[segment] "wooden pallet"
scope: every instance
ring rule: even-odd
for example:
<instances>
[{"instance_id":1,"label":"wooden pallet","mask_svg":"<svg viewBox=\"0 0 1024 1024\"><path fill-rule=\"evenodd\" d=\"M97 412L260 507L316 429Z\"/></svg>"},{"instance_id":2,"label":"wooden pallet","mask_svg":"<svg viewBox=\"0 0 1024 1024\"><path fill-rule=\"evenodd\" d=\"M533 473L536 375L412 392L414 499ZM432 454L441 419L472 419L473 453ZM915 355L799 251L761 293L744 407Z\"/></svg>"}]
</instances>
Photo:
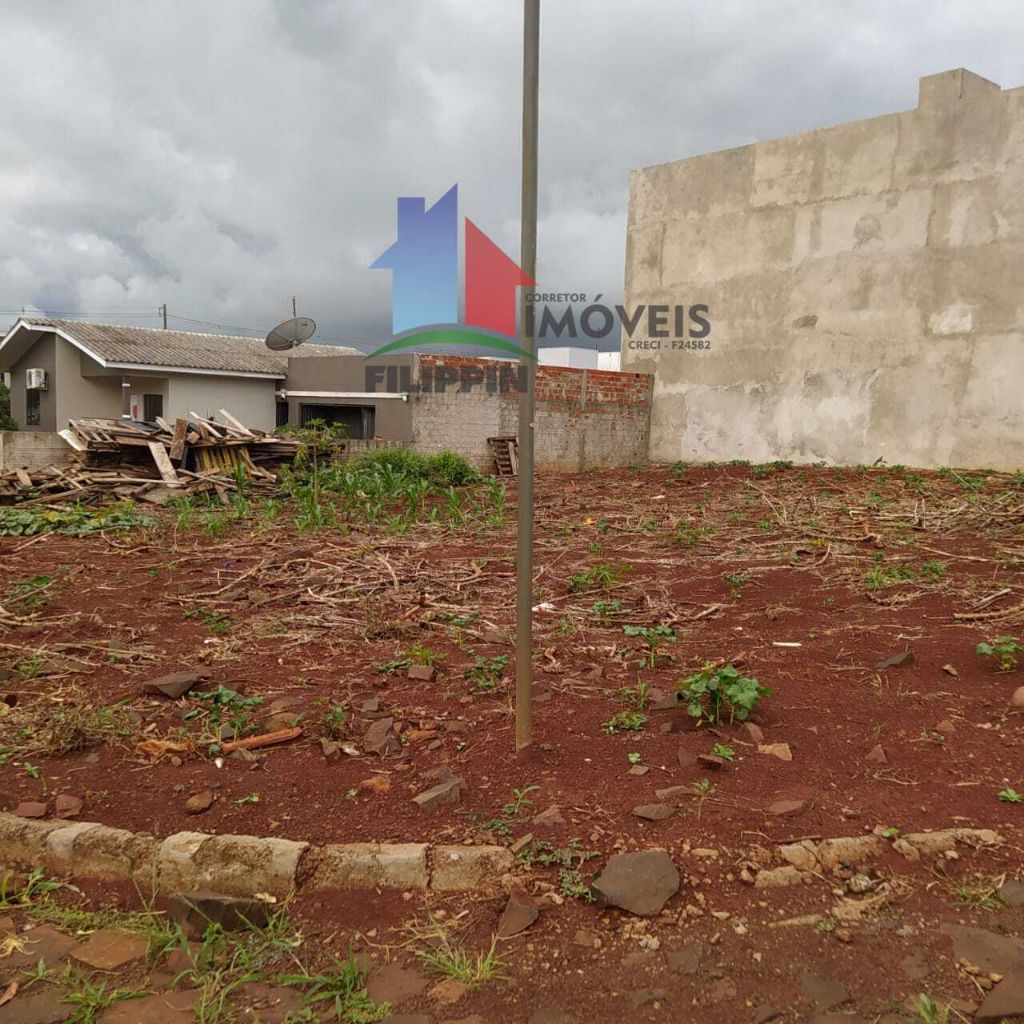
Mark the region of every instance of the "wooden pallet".
<instances>
[{"instance_id":1,"label":"wooden pallet","mask_svg":"<svg viewBox=\"0 0 1024 1024\"><path fill-rule=\"evenodd\" d=\"M486 439L493 458L498 476L518 476L518 462L517 441L516 437L493 437Z\"/></svg>"}]
</instances>

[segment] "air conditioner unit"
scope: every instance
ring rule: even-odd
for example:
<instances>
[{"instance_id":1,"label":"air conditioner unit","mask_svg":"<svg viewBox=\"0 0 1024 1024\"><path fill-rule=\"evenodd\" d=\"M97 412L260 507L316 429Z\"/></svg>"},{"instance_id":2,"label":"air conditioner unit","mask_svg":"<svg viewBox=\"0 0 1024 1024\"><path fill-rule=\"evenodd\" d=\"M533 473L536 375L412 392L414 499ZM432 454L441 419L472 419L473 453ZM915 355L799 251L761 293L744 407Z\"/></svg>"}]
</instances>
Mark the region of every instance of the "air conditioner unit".
<instances>
[{"instance_id":1,"label":"air conditioner unit","mask_svg":"<svg viewBox=\"0 0 1024 1024\"><path fill-rule=\"evenodd\" d=\"M45 370L41 368L30 368L26 370L26 388L30 390L47 390L47 374Z\"/></svg>"}]
</instances>

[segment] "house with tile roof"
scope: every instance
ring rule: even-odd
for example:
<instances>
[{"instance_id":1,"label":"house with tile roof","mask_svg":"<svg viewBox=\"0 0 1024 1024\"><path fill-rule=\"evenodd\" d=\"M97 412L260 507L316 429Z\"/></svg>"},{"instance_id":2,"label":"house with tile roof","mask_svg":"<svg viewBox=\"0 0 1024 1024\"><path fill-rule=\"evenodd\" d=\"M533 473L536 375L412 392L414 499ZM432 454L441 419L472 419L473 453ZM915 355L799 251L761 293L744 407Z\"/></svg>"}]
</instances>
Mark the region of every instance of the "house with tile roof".
<instances>
[{"instance_id":1,"label":"house with tile roof","mask_svg":"<svg viewBox=\"0 0 1024 1024\"><path fill-rule=\"evenodd\" d=\"M173 419L193 413L212 418L223 407L249 426L269 430L285 420L288 406L277 399L287 375L289 358L359 354L352 348L329 345L306 344L289 352L273 352L258 338L71 321L25 315L0 339L0 371L11 373L11 414L21 430L58 431L70 420L85 417L111 418L126 415L138 420Z\"/></svg>"}]
</instances>

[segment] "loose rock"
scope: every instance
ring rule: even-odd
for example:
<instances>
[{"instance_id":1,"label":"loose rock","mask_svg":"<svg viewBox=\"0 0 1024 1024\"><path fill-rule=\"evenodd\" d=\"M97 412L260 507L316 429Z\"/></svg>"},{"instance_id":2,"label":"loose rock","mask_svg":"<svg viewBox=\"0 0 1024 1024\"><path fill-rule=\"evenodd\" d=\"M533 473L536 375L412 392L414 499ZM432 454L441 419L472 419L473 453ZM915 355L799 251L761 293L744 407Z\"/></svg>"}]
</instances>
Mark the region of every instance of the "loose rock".
<instances>
[{"instance_id":1,"label":"loose rock","mask_svg":"<svg viewBox=\"0 0 1024 1024\"><path fill-rule=\"evenodd\" d=\"M168 916L178 923L187 934L200 936L211 923L217 925L226 932L240 931L267 927L272 906L261 900L239 897L233 897L209 891L197 891L170 895L168 902Z\"/></svg>"},{"instance_id":2,"label":"loose rock","mask_svg":"<svg viewBox=\"0 0 1024 1024\"><path fill-rule=\"evenodd\" d=\"M827 1011L850 1000L849 992L843 984L834 980L826 979L809 972L803 972L799 978L799 986L805 997L814 1005L815 1009Z\"/></svg>"},{"instance_id":3,"label":"loose rock","mask_svg":"<svg viewBox=\"0 0 1024 1024\"><path fill-rule=\"evenodd\" d=\"M115 970L130 962L144 958L148 952L148 940L142 936L107 930L101 930L94 933L78 948L71 953L72 958L96 969L106 971Z\"/></svg>"},{"instance_id":4,"label":"loose rock","mask_svg":"<svg viewBox=\"0 0 1024 1024\"><path fill-rule=\"evenodd\" d=\"M193 815L203 813L211 807L215 798L214 793L210 790L206 790L192 796L186 801L185 808L186 813Z\"/></svg>"},{"instance_id":5,"label":"loose rock","mask_svg":"<svg viewBox=\"0 0 1024 1024\"><path fill-rule=\"evenodd\" d=\"M63 794L56 797L55 802L55 816L62 819L72 818L77 816L82 812L83 803L80 798L70 795Z\"/></svg>"},{"instance_id":6,"label":"loose rock","mask_svg":"<svg viewBox=\"0 0 1024 1024\"><path fill-rule=\"evenodd\" d=\"M209 673L204 671L187 670L154 678L146 682L143 686L144 692L162 695L173 700L179 699L196 685L208 677Z\"/></svg>"},{"instance_id":7,"label":"loose rock","mask_svg":"<svg viewBox=\"0 0 1024 1024\"><path fill-rule=\"evenodd\" d=\"M554 805L535 816L532 820L531 824L535 826L553 826L565 824L565 819L558 806Z\"/></svg>"},{"instance_id":8,"label":"loose rock","mask_svg":"<svg viewBox=\"0 0 1024 1024\"><path fill-rule=\"evenodd\" d=\"M510 896L499 922L497 934L499 938L507 938L525 931L529 927L537 920L540 912L538 907L526 897L514 891Z\"/></svg>"},{"instance_id":9,"label":"loose rock","mask_svg":"<svg viewBox=\"0 0 1024 1024\"><path fill-rule=\"evenodd\" d=\"M47 803L36 801L26 801L18 804L13 812L15 815L23 818L36 819L45 817L47 813Z\"/></svg>"},{"instance_id":10,"label":"loose rock","mask_svg":"<svg viewBox=\"0 0 1024 1024\"><path fill-rule=\"evenodd\" d=\"M653 804L639 805L633 808L632 813L636 816L643 819L651 821L656 821L663 820L675 814L677 809L667 804L659 803Z\"/></svg>"},{"instance_id":11,"label":"loose rock","mask_svg":"<svg viewBox=\"0 0 1024 1024\"><path fill-rule=\"evenodd\" d=\"M909 649L889 657L878 663L876 668L880 670L891 668L900 668L914 664L915 660L914 654Z\"/></svg>"},{"instance_id":12,"label":"loose rock","mask_svg":"<svg viewBox=\"0 0 1024 1024\"><path fill-rule=\"evenodd\" d=\"M802 800L788 799L782 799L776 801L769 805L767 809L768 813L776 816L789 817L796 816L803 812L806 806L806 801Z\"/></svg>"},{"instance_id":13,"label":"loose rock","mask_svg":"<svg viewBox=\"0 0 1024 1024\"><path fill-rule=\"evenodd\" d=\"M401 750L401 744L393 729L394 719L389 717L376 720L369 728L364 735L362 743L365 752L384 757Z\"/></svg>"},{"instance_id":14,"label":"loose rock","mask_svg":"<svg viewBox=\"0 0 1024 1024\"><path fill-rule=\"evenodd\" d=\"M600 903L615 906L639 916L652 916L658 914L672 896L678 892L680 885L680 874L668 853L662 850L650 850L645 852L616 854L611 857L604 869L591 885Z\"/></svg>"},{"instance_id":15,"label":"loose rock","mask_svg":"<svg viewBox=\"0 0 1024 1024\"><path fill-rule=\"evenodd\" d=\"M889 762L884 749L881 745L876 745L865 757L866 762L885 764Z\"/></svg>"},{"instance_id":16,"label":"loose rock","mask_svg":"<svg viewBox=\"0 0 1024 1024\"><path fill-rule=\"evenodd\" d=\"M764 754L772 756L787 762L792 762L792 754L788 743L773 743L771 744L762 744L758 746L758 752Z\"/></svg>"},{"instance_id":17,"label":"loose rock","mask_svg":"<svg viewBox=\"0 0 1024 1024\"><path fill-rule=\"evenodd\" d=\"M443 804L458 803L461 799L461 795L464 784L461 779L453 779L441 783L415 796L413 800L421 810L431 813Z\"/></svg>"}]
</instances>

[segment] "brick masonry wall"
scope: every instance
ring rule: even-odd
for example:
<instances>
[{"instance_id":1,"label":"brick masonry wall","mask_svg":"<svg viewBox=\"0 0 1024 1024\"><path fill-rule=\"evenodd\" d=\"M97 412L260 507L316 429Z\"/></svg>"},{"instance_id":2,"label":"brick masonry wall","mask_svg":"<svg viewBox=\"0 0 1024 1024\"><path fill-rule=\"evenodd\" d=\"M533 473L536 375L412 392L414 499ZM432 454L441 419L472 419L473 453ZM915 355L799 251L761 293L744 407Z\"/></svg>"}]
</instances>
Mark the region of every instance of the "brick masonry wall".
<instances>
[{"instance_id":1,"label":"brick masonry wall","mask_svg":"<svg viewBox=\"0 0 1024 1024\"><path fill-rule=\"evenodd\" d=\"M539 366L536 375L535 456L538 471L573 471L643 462L647 458L653 378L648 374L561 367ZM493 468L486 437L516 435L518 423L518 391L490 394L479 384L467 392L449 384L444 392L425 392L412 396L414 444L418 450L428 453L448 449L460 453L480 469L489 472ZM419 355L417 381L422 379L424 367L428 376L436 380L441 368L509 366L507 362L462 356Z\"/></svg>"},{"instance_id":2,"label":"brick masonry wall","mask_svg":"<svg viewBox=\"0 0 1024 1024\"><path fill-rule=\"evenodd\" d=\"M2 431L0 435L0 470L22 468L30 471L54 464L61 465L69 462L72 450L57 433L46 431Z\"/></svg>"}]
</instances>

